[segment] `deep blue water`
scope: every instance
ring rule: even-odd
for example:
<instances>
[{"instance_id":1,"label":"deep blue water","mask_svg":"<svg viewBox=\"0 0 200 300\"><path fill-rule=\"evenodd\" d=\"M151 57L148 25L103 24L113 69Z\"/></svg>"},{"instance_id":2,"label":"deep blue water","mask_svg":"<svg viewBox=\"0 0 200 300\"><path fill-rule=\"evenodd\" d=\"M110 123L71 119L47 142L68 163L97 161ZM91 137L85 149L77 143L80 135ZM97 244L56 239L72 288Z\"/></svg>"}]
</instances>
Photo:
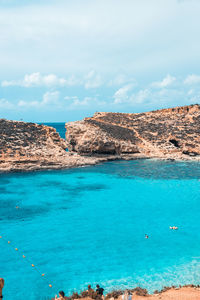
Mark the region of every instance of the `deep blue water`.
<instances>
[{"instance_id":1,"label":"deep blue water","mask_svg":"<svg viewBox=\"0 0 200 300\"><path fill-rule=\"evenodd\" d=\"M93 285L99 282L108 291L114 288L132 288L138 285L147 288L151 292L166 285L192 283L200 285L200 164L196 163L155 161L151 160L128 161L111 162L96 166L67 170L9 174L0 174L0 203L1 207L0 224L0 258L0 277L5 277L4 299L11 300L22 300L26 294L29 300L47 299L62 289L69 295L74 289L78 291L85 288L89 282ZM179 226L179 231L171 231L168 226ZM149 235L149 239L144 238L145 233ZM32 263L38 268L32 268ZM46 277L40 276L44 272ZM49 282L53 287L49 288ZM16 246L19 250L15 251Z\"/></svg>"},{"instance_id":2,"label":"deep blue water","mask_svg":"<svg viewBox=\"0 0 200 300\"><path fill-rule=\"evenodd\" d=\"M63 123L60 122L59 124L59 122L55 123L51 123L45 122L47 123L39 123L41 124L48 125L46 126L54 127L60 135L61 137L61 138L65 139L65 135L66 131L65 127L65 123L61 122Z\"/></svg>"}]
</instances>

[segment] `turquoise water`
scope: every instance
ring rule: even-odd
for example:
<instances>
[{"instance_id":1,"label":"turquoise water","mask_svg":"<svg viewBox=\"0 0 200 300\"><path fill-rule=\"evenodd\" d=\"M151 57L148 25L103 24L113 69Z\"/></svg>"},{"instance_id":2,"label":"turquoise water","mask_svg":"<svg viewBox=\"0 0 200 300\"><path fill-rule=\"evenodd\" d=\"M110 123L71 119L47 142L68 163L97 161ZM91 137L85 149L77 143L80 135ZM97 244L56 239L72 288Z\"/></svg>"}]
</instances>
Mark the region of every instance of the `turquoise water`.
<instances>
[{"instance_id":1,"label":"turquoise water","mask_svg":"<svg viewBox=\"0 0 200 300\"><path fill-rule=\"evenodd\" d=\"M45 122L47 123L39 123L41 124L48 125L46 126L54 127L60 135L61 137L61 138L65 139L65 135L66 131L65 127L65 123L62 122L58 123L60 122L55 123L51 123Z\"/></svg>"},{"instance_id":2,"label":"turquoise water","mask_svg":"<svg viewBox=\"0 0 200 300\"><path fill-rule=\"evenodd\" d=\"M166 285L192 283L200 285L200 163L187 163L167 162L148 160L128 161L111 162L96 166L67 170L9 174L0 174L0 202L1 206L0 225L0 234L3 238L0 242L0 277L5 277L4 299L11 300L21 300L26 295L30 299L47 299L62 289L68 294L75 290L84 289L88 283L94 284L99 283L108 291L114 288L132 288L138 285L147 288L151 292ZM40 273L45 273L45 279L31 267L31 262L37 267ZM169 230L169 226L179 226L179 231ZM149 239L144 238L145 233L149 235ZM20 251L15 251L13 247L17 247ZM22 254L27 255L24 260ZM49 282L53 287L49 288Z\"/></svg>"}]
</instances>

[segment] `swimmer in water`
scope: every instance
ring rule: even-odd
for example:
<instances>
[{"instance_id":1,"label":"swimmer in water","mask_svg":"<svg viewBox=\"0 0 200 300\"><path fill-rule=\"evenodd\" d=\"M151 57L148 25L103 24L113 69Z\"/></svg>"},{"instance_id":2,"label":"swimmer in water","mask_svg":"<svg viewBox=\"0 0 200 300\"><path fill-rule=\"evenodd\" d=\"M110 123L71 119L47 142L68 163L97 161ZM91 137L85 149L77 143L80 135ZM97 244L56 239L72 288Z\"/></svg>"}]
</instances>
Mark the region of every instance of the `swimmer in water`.
<instances>
[{"instance_id":1,"label":"swimmer in water","mask_svg":"<svg viewBox=\"0 0 200 300\"><path fill-rule=\"evenodd\" d=\"M169 228L173 230L178 230L178 227L174 226L170 226Z\"/></svg>"},{"instance_id":2,"label":"swimmer in water","mask_svg":"<svg viewBox=\"0 0 200 300\"><path fill-rule=\"evenodd\" d=\"M148 239L150 237L146 234L145 233L145 238Z\"/></svg>"}]
</instances>

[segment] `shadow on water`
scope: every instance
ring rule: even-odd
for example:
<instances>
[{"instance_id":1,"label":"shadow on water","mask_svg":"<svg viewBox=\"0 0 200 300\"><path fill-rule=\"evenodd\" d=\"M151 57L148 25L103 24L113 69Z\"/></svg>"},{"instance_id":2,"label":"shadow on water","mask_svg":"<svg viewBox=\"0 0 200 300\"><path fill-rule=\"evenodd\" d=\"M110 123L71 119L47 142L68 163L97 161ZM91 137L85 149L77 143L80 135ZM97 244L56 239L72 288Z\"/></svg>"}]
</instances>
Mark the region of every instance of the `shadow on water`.
<instances>
[{"instance_id":1,"label":"shadow on water","mask_svg":"<svg viewBox=\"0 0 200 300\"><path fill-rule=\"evenodd\" d=\"M0 203L1 213L0 217L0 221L9 221L14 220L12 221L20 220L31 219L34 217L41 215L48 212L50 209L47 205L39 206L22 206L18 208L16 208L16 201L11 201L1 200Z\"/></svg>"},{"instance_id":2,"label":"shadow on water","mask_svg":"<svg viewBox=\"0 0 200 300\"><path fill-rule=\"evenodd\" d=\"M38 187L41 194L43 189L50 193L55 196L56 202L49 201L44 203L40 202L36 206L35 204L27 205L28 204L23 202L26 198L26 193L28 202L29 200L29 191L20 191L16 192L16 190L12 191L5 187L0 187L0 208L1 210L0 221L21 220L30 219L47 213L55 207L60 210L66 210L70 209L72 204L77 196L86 192L91 191L99 191L108 188L108 186L101 184L79 184L77 183L72 185L64 183L59 181L53 180L49 180L35 185L36 189ZM13 197L8 194L15 195ZM58 187L55 190L54 187Z\"/></svg>"},{"instance_id":3,"label":"shadow on water","mask_svg":"<svg viewBox=\"0 0 200 300\"><path fill-rule=\"evenodd\" d=\"M3 174L0 174L0 185L9 184L10 182L11 181L6 178L3 178ZM2 176L1 177L1 175L2 175Z\"/></svg>"},{"instance_id":4,"label":"shadow on water","mask_svg":"<svg viewBox=\"0 0 200 300\"><path fill-rule=\"evenodd\" d=\"M102 184L81 184L79 185L62 187L63 195L65 195L65 193L72 197L75 197L86 192L96 192L101 191L109 188L107 187L109 186Z\"/></svg>"},{"instance_id":5,"label":"shadow on water","mask_svg":"<svg viewBox=\"0 0 200 300\"><path fill-rule=\"evenodd\" d=\"M109 184L100 183L96 182L92 183L88 183L84 181L93 176L92 173L110 175L125 179L143 178L146 179L200 179L200 162L179 162L171 161L145 160L141 160L125 161L109 162L96 166L66 170L61 170L44 172L26 173L17 174L17 177L20 182L23 182L23 178L28 179L27 184L33 183L33 188L36 189L36 194L45 192L44 197L46 199L46 192L51 195L51 201L43 203L41 202L37 205L34 204L29 206L27 202L18 209L15 207L22 202L18 197L26 197L23 195L30 192L24 189L22 184L19 189L15 182L16 174L12 174L0 175L0 205L1 213L0 220L14 220L32 218L47 213L57 205L58 209L65 210L70 209L71 205L75 205L74 200L81 195L81 196L88 192L98 192L110 189ZM67 177L72 175L75 180L70 184L65 182ZM59 175L58 179L53 178L54 174ZM34 180L35 176L40 178L38 182ZM15 193L15 200L11 199ZM10 189L10 184L12 184L12 189ZM56 204L52 199L56 199Z\"/></svg>"},{"instance_id":6,"label":"shadow on water","mask_svg":"<svg viewBox=\"0 0 200 300\"><path fill-rule=\"evenodd\" d=\"M48 175L49 178L55 174L62 176L63 175L77 174L77 179L82 180L87 178L87 173L98 173L107 174L120 177L127 178L127 179L132 178L139 177L147 179L200 179L200 162L184 161L156 160L158 159L139 159L137 160L133 160L127 161L123 160L119 161L107 162L93 166L87 166L79 168L75 168L63 170L54 170L29 172L21 173L17 173L17 177L22 178L36 177L39 175ZM6 174L0 173L0 184L5 184L10 183L10 179L15 178L16 173L10 173ZM40 187L47 187L55 185L63 185L63 182L58 181L54 181L48 180L48 182L41 183ZM67 185L64 183L65 187Z\"/></svg>"},{"instance_id":7,"label":"shadow on water","mask_svg":"<svg viewBox=\"0 0 200 300\"><path fill-rule=\"evenodd\" d=\"M14 191L9 190L5 187L0 187L0 195L3 194L3 195L6 194L14 194Z\"/></svg>"},{"instance_id":8,"label":"shadow on water","mask_svg":"<svg viewBox=\"0 0 200 300\"><path fill-rule=\"evenodd\" d=\"M78 176L77 179L85 179L85 177L83 176Z\"/></svg>"},{"instance_id":9,"label":"shadow on water","mask_svg":"<svg viewBox=\"0 0 200 300\"><path fill-rule=\"evenodd\" d=\"M192 257L198 256L200 239L199 234L199 227L200 213L198 209L199 195L199 181L167 181L167 179L200 179L200 163L147 160L136 161L124 161L110 162L94 166L65 170L58 170L0 175L0 224L2 235L8 236L29 253L30 257L35 256L37 262L53 281L53 285L56 291L61 285L69 289L74 288L81 289L86 282L90 282L94 285L98 281L102 280L102 285L106 288L117 287L128 288L127 284L134 286L138 283L156 289L165 284L171 284L175 277L176 282L183 284L185 280L194 283L196 279L190 279L191 271L198 280L199 269L187 265ZM6 247L2 252L1 268L5 273L8 283L10 295L9 300L16 296L15 289L19 289L20 293L16 299L23 299L23 289L19 288L19 284L12 284L16 276L25 280L20 287L25 286L30 290L44 292L44 286L38 287L34 276L35 272L29 273L29 264L27 268L27 277L23 273L23 268L16 271L14 261L15 257L5 261L4 257L8 256ZM170 225L176 225L180 228L177 232L169 230ZM188 269L176 270L175 266L182 264ZM144 238L145 232L150 236L148 240ZM14 195L6 192L13 191ZM146 180L133 180L140 178Z\"/></svg>"},{"instance_id":10,"label":"shadow on water","mask_svg":"<svg viewBox=\"0 0 200 300\"><path fill-rule=\"evenodd\" d=\"M98 191L108 189L108 186L107 186L103 184L79 184L81 185L77 185L69 187L63 187L62 190L66 190L70 192L76 193L80 193L90 191Z\"/></svg>"},{"instance_id":11,"label":"shadow on water","mask_svg":"<svg viewBox=\"0 0 200 300\"><path fill-rule=\"evenodd\" d=\"M129 179L129 178L133 178L140 177L146 179L200 179L200 162L182 162L172 161L150 160L152 159L146 160L142 159L140 160L109 162L97 166L82 168L80 173L99 173L108 174ZM80 170L77 171L80 172Z\"/></svg>"},{"instance_id":12,"label":"shadow on water","mask_svg":"<svg viewBox=\"0 0 200 300\"><path fill-rule=\"evenodd\" d=\"M79 193L87 191L96 191L103 190L108 188L108 186L104 184L87 184L81 183L83 182L74 185L70 184L68 184L58 181L53 181L49 180L38 184L38 187L46 189L47 188L57 187L62 191L66 191L70 193Z\"/></svg>"}]
</instances>

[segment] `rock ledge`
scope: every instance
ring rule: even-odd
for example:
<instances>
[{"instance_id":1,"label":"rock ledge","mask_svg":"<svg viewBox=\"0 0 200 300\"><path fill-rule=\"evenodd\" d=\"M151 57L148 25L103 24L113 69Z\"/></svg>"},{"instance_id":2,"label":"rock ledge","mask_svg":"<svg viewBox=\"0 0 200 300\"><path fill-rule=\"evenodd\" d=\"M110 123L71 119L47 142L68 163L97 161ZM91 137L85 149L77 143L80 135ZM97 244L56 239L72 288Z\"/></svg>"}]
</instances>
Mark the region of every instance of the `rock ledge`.
<instances>
[{"instance_id":1,"label":"rock ledge","mask_svg":"<svg viewBox=\"0 0 200 300\"><path fill-rule=\"evenodd\" d=\"M153 157L165 159L191 159L200 160L200 105L197 104L188 106L172 108L149 112L132 114L126 113L104 113L106 112L96 113L92 118L86 118L81 121L71 122L66 124L66 139L69 150L74 151L82 155L93 155L97 154L106 155L139 155L150 158Z\"/></svg>"}]
</instances>

